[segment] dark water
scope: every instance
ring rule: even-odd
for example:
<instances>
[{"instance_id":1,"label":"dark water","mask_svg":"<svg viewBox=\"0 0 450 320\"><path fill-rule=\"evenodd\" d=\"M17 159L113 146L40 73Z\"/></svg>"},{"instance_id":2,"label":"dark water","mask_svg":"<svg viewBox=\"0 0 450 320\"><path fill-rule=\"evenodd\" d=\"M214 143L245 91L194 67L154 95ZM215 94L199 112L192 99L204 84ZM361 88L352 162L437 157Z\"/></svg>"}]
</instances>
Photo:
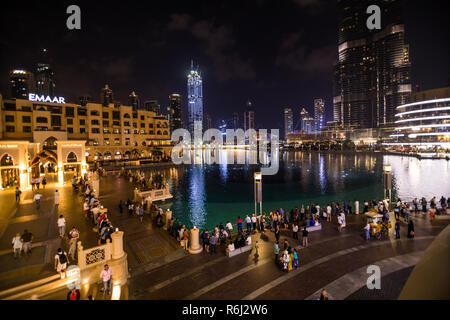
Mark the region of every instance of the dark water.
<instances>
[{"instance_id":1,"label":"dark water","mask_svg":"<svg viewBox=\"0 0 450 320\"><path fill-rule=\"evenodd\" d=\"M384 156L380 154L360 154L356 155L291 152L284 152L278 173L272 176L263 176L263 211L268 212L277 208L289 209L313 203L324 205L333 201L360 201L360 207L364 200L383 198L383 165L389 162L392 166L393 184L393 196L409 201L415 197L424 196L428 199L435 195L439 200L441 195L450 196L450 162L443 160L420 160L413 158L394 156ZM168 179L174 198L161 206L165 208L171 208L174 216L190 227L194 225L201 228L212 228L221 222L225 223L229 220L234 223L239 215L241 217L254 212L253 172L258 171L258 165L193 165L182 168L161 170Z\"/></svg>"}]
</instances>

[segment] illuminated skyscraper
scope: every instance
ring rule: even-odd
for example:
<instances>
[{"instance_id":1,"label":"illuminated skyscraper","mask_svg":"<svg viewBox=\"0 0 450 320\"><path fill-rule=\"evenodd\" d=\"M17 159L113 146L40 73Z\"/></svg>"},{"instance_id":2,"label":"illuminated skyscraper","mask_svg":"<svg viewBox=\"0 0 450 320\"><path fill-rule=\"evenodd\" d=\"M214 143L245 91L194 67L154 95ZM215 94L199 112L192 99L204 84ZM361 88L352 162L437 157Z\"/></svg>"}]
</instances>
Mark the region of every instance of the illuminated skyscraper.
<instances>
[{"instance_id":1,"label":"illuminated skyscraper","mask_svg":"<svg viewBox=\"0 0 450 320\"><path fill-rule=\"evenodd\" d=\"M284 120L285 138L286 138L288 133L294 132L293 131L293 113L291 108L285 108L284 111Z\"/></svg>"},{"instance_id":2,"label":"illuminated skyscraper","mask_svg":"<svg viewBox=\"0 0 450 320\"><path fill-rule=\"evenodd\" d=\"M35 93L34 78L33 73L23 70L15 69L10 72L11 94L11 98L22 99L28 99L28 93Z\"/></svg>"},{"instance_id":3,"label":"illuminated skyscraper","mask_svg":"<svg viewBox=\"0 0 450 320\"><path fill-rule=\"evenodd\" d=\"M194 129L194 121L198 129L202 130L203 124L203 102L202 83L202 79L198 69L194 69L193 63L191 60L191 69L187 77L188 108L188 129L191 134L191 137L193 137Z\"/></svg>"},{"instance_id":4,"label":"illuminated skyscraper","mask_svg":"<svg viewBox=\"0 0 450 320\"><path fill-rule=\"evenodd\" d=\"M314 102L314 114L315 126L315 130L316 132L320 132L325 125L325 104L323 99L315 99Z\"/></svg>"},{"instance_id":5,"label":"illuminated skyscraper","mask_svg":"<svg viewBox=\"0 0 450 320\"><path fill-rule=\"evenodd\" d=\"M315 122L314 118L309 115L308 111L304 108L303 107L300 113L301 130L306 133L310 134L314 133L315 129Z\"/></svg>"},{"instance_id":6,"label":"illuminated skyscraper","mask_svg":"<svg viewBox=\"0 0 450 320\"><path fill-rule=\"evenodd\" d=\"M51 68L49 64L39 63L37 67L35 75L36 81L36 93L43 95L50 96L55 96L55 85L56 87L55 79L55 75Z\"/></svg>"},{"instance_id":7,"label":"illuminated skyscraper","mask_svg":"<svg viewBox=\"0 0 450 320\"><path fill-rule=\"evenodd\" d=\"M244 113L244 131L246 131L249 129L255 129L255 125L254 121L255 117L255 113L253 109L252 104L250 101L247 101L246 106L247 109L246 110Z\"/></svg>"},{"instance_id":8,"label":"illuminated skyscraper","mask_svg":"<svg viewBox=\"0 0 450 320\"><path fill-rule=\"evenodd\" d=\"M367 0L338 0L338 22L339 26L338 41L338 60L334 70L334 77L333 120L345 126L356 125L362 128L377 128L394 122L395 107L406 103L411 91L409 52L409 47L405 42L405 33L402 15L402 0L371 1ZM366 23L368 16L366 12L368 5L377 4L381 10L381 29L368 30Z\"/></svg>"},{"instance_id":9,"label":"illuminated skyscraper","mask_svg":"<svg viewBox=\"0 0 450 320\"><path fill-rule=\"evenodd\" d=\"M172 132L175 130L183 127L182 120L182 105L181 103L182 99L181 95L176 93L173 93L169 95L169 100L168 115L170 130Z\"/></svg>"}]
</instances>

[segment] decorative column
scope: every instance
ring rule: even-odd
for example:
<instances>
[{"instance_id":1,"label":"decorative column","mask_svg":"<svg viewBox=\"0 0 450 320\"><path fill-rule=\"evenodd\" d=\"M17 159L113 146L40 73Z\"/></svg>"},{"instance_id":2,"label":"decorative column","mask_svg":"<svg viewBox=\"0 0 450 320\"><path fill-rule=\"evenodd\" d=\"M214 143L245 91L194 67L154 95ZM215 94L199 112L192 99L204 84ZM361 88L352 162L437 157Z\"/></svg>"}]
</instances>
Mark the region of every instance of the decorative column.
<instances>
[{"instance_id":1,"label":"decorative column","mask_svg":"<svg viewBox=\"0 0 450 320\"><path fill-rule=\"evenodd\" d=\"M164 230L168 230L170 221L172 218L172 210L171 212L168 208L167 211L165 213L165 224L163 228Z\"/></svg>"},{"instance_id":2,"label":"decorative column","mask_svg":"<svg viewBox=\"0 0 450 320\"><path fill-rule=\"evenodd\" d=\"M190 232L190 245L189 252L192 254L197 254L201 252L202 252L203 248L200 246L199 239L199 229L197 229L194 225L194 227Z\"/></svg>"},{"instance_id":3,"label":"decorative column","mask_svg":"<svg viewBox=\"0 0 450 320\"><path fill-rule=\"evenodd\" d=\"M123 245L123 238L124 232L122 231L117 231L111 234L112 242L112 259L117 259L121 258L124 254Z\"/></svg>"},{"instance_id":4,"label":"decorative column","mask_svg":"<svg viewBox=\"0 0 450 320\"><path fill-rule=\"evenodd\" d=\"M123 238L124 232L118 230L111 234L112 242L112 259L108 263L113 269L113 281L112 286L122 286L126 284L128 277L128 268L127 255L123 249Z\"/></svg>"}]
</instances>

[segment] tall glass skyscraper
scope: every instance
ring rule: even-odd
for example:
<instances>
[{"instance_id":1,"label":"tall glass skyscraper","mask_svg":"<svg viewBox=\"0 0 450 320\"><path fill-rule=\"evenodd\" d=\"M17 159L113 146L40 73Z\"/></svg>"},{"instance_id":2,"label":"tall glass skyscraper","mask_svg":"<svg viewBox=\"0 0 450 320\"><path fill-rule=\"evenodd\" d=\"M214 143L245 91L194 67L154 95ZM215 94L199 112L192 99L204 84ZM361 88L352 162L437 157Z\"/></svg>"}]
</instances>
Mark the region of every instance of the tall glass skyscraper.
<instances>
[{"instance_id":1,"label":"tall glass skyscraper","mask_svg":"<svg viewBox=\"0 0 450 320\"><path fill-rule=\"evenodd\" d=\"M202 83L202 79L198 69L194 69L193 63L191 60L191 69L187 77L188 115L188 129L191 134L191 138L193 139L194 127L194 123L196 124L196 128L202 130L203 125L203 102Z\"/></svg>"},{"instance_id":2,"label":"tall glass skyscraper","mask_svg":"<svg viewBox=\"0 0 450 320\"><path fill-rule=\"evenodd\" d=\"M23 70L19 69L15 69L10 72L11 94L11 98L24 99L28 99L28 93L35 93L34 77L33 73Z\"/></svg>"},{"instance_id":3,"label":"tall glass skyscraper","mask_svg":"<svg viewBox=\"0 0 450 320\"><path fill-rule=\"evenodd\" d=\"M168 114L170 130L172 132L177 129L182 128L183 128L182 119L182 104L181 99L182 99L181 95L176 93L173 93L169 95L169 101Z\"/></svg>"},{"instance_id":4,"label":"tall glass skyscraper","mask_svg":"<svg viewBox=\"0 0 450 320\"><path fill-rule=\"evenodd\" d=\"M36 92L39 94L51 96L55 96L55 85L56 87L55 79L55 75L49 64L42 63L38 63L36 70L35 76L36 80Z\"/></svg>"},{"instance_id":5,"label":"tall glass skyscraper","mask_svg":"<svg viewBox=\"0 0 450 320\"><path fill-rule=\"evenodd\" d=\"M285 138L287 138L287 134L293 132L293 112L291 108L285 108L284 111L284 118L285 134Z\"/></svg>"},{"instance_id":6,"label":"tall glass skyscraper","mask_svg":"<svg viewBox=\"0 0 450 320\"><path fill-rule=\"evenodd\" d=\"M344 126L357 126L361 128L376 128L391 124L395 121L395 107L406 103L411 91L409 47L405 42L405 33L402 15L402 0L338 0L338 22L339 26L338 39L338 60L334 70L334 77L333 120ZM369 30L365 22L369 16L366 12L369 5L378 5L381 10L381 29Z\"/></svg>"},{"instance_id":7,"label":"tall glass skyscraper","mask_svg":"<svg viewBox=\"0 0 450 320\"><path fill-rule=\"evenodd\" d=\"M316 132L320 132L323 128L325 125L325 104L323 99L315 99L314 102L314 114L315 126L315 130Z\"/></svg>"}]
</instances>

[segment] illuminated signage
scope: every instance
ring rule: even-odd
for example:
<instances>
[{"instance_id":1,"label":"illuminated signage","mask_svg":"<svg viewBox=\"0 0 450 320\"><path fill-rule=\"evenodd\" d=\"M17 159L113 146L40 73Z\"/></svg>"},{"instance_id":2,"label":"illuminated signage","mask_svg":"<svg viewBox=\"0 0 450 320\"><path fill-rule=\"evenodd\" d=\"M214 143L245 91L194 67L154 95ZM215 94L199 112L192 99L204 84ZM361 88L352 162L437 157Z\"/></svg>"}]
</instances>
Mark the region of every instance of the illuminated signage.
<instances>
[{"instance_id":1,"label":"illuminated signage","mask_svg":"<svg viewBox=\"0 0 450 320\"><path fill-rule=\"evenodd\" d=\"M35 94L33 93L29 93L29 100L32 101L46 102L55 103L65 103L65 99L62 97L53 97L53 98L49 96Z\"/></svg>"}]
</instances>

